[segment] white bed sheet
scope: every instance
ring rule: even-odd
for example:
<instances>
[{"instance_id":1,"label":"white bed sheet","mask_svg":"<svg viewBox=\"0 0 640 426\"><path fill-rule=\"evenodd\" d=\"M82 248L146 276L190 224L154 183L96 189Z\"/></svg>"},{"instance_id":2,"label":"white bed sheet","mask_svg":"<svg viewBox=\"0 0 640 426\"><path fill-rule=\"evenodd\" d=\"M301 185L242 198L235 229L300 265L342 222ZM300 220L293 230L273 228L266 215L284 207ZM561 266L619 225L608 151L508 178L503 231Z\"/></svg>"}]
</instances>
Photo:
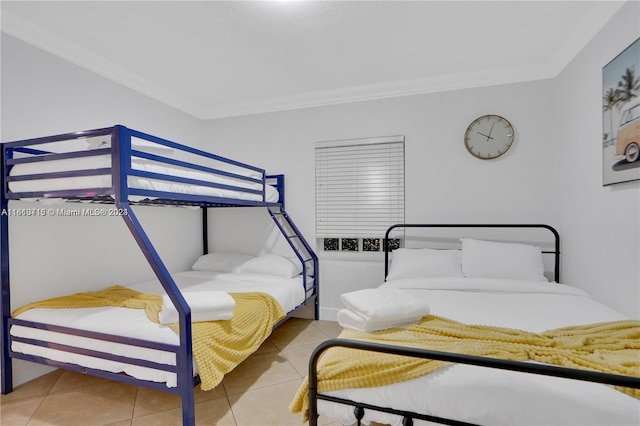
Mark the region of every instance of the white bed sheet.
<instances>
[{"instance_id":1,"label":"white bed sheet","mask_svg":"<svg viewBox=\"0 0 640 426\"><path fill-rule=\"evenodd\" d=\"M138 189L160 191L182 194L198 195L254 201L262 201L262 195L233 190L224 189L145 178L134 176L128 176L128 187ZM13 192L34 192L83 189L94 188L111 188L112 184L111 174L104 175L18 181L10 182L9 189ZM10 172L11 176L19 176L46 173L94 169L111 168L111 155L100 155L88 157L19 164L15 165ZM132 157L132 169L164 174L205 181L211 183L230 185L249 189L262 190L262 184L227 177L159 163L136 157ZM266 202L277 202L279 197L277 189L270 185L264 185ZM260 179L262 176L247 169L235 169L230 171L241 175ZM136 197L133 201L138 201L140 197Z\"/></svg>"},{"instance_id":2,"label":"white bed sheet","mask_svg":"<svg viewBox=\"0 0 640 426\"><path fill-rule=\"evenodd\" d=\"M453 365L429 375L406 382L376 388L339 390L328 394L358 401L423 413L429 413L452 419L481 424L504 425L640 425L640 401L608 386L593 383L462 365ZM521 329L537 332L566 326L627 319L622 315L596 301L579 289L561 284L523 281L461 278L401 279L385 283L383 287L403 288L415 297L427 300L433 314L472 324L483 324ZM345 424L354 424L353 408L320 400L318 404L319 413ZM386 424L401 425L401 417L366 409L365 424L373 421ZM429 424L417 419L414 424Z\"/></svg>"},{"instance_id":3,"label":"white bed sheet","mask_svg":"<svg viewBox=\"0 0 640 426\"><path fill-rule=\"evenodd\" d=\"M175 345L179 345L179 336L168 327L151 322L146 316L143 310L112 307L100 308L58 309L32 309L24 312L16 318L25 320L143 339ZM203 271L186 271L172 275L182 292L221 290L231 292L262 292L272 295L287 313L305 301L305 294L302 284L302 277L284 278L265 275L249 274L219 273ZM168 387L175 387L177 378L175 374L115 361L111 361L66 352L19 342L12 342L12 351L44 357L54 360L112 372L123 372L140 379L166 383ZM14 336L37 339L62 344L71 344L76 346L175 366L175 356L167 352L57 333L14 325L9 333ZM138 291L160 294L165 294L158 280L152 280L129 286ZM197 374L197 366L193 367Z\"/></svg>"}]
</instances>

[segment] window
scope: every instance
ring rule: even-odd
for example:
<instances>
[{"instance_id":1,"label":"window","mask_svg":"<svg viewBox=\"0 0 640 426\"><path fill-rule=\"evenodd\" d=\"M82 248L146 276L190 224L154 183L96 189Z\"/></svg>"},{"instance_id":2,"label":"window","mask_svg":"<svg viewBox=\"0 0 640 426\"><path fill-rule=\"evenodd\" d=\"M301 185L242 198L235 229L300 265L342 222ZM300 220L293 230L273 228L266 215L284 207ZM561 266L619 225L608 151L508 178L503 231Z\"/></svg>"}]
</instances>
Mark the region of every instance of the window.
<instances>
[{"instance_id":1,"label":"window","mask_svg":"<svg viewBox=\"0 0 640 426\"><path fill-rule=\"evenodd\" d=\"M316 173L316 231L317 245L324 251L375 252L381 250L385 232L390 225L404 222L404 136L392 136L317 143L315 147Z\"/></svg>"}]
</instances>

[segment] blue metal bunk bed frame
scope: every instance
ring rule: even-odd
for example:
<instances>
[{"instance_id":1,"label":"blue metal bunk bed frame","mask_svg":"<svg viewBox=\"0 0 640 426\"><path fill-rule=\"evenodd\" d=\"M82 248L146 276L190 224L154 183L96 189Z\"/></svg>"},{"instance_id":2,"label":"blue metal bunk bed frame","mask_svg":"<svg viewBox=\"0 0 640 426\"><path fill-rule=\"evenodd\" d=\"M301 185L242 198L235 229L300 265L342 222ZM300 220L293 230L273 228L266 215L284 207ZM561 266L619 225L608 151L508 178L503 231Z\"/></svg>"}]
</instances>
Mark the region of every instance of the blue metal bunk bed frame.
<instances>
[{"instance_id":1,"label":"blue metal bunk bed frame","mask_svg":"<svg viewBox=\"0 0 640 426\"><path fill-rule=\"evenodd\" d=\"M120 125L112 127L13 142L3 143L0 164L2 175L0 198L0 211L7 213L9 201L24 198L63 198L70 201L87 201L116 204L118 211L127 211L122 217L145 257L179 314L179 346L157 343L144 340L20 320L11 318L9 255L9 214L0 215L0 243L2 331L1 348L2 395L13 391L12 359L16 358L180 395L182 399L183 425L195 425L194 390L200 379L193 375L191 319L190 308L148 237L130 205L177 205L200 206L203 210L203 244L204 254L208 253L208 207L266 207L270 215L302 264L305 301L287 316L283 321L300 309L313 303L315 319L319 316L318 292L319 273L318 258L284 209L284 175L267 176L262 169L137 131ZM12 324L175 353L176 365L167 365L85 349L30 339L21 339L28 343L80 354L171 372L177 374L177 386L171 389L163 383L141 380L125 374L108 372L55 361L40 357L12 352L11 343L15 338L8 333ZM111 175L111 187L20 193L9 192L9 182L13 181L106 175ZM90 157L100 155L111 155L111 168L55 172L26 176L9 176L9 170L17 164ZM130 188L127 179L132 176L260 195L262 201L257 201ZM132 169L131 156L190 170L214 174L238 180L262 184L262 190L250 189L242 187ZM259 173L260 179L137 150L132 145L133 137L178 151ZM35 148L43 144L102 136L110 137L112 146L99 149L54 153ZM267 181L274 181L280 195L278 202L267 202L265 196ZM151 197L142 201L129 202L130 196ZM14 153L28 154L20 158L14 157Z\"/></svg>"},{"instance_id":2,"label":"blue metal bunk bed frame","mask_svg":"<svg viewBox=\"0 0 640 426\"><path fill-rule=\"evenodd\" d=\"M311 355L308 367L309 425L318 426L318 401L322 400L353 407L357 426L361 426L366 410L372 410L401 416L403 426L412 426L415 419L454 426L479 426L475 424L429 414L397 409L333 396L318 391L318 362L325 351L333 347L341 347L430 360L436 360L454 363L535 374L640 389L640 378L636 377L549 365L454 353L422 349L339 338L335 338L326 341L317 346ZM560 282L560 236L556 229L546 224L397 224L389 227L385 234L383 249L385 253L385 282L389 271L389 251L392 250L390 234L394 229L416 228L491 229L539 229L546 230L553 234L553 248L541 253L554 256L554 282Z\"/></svg>"}]
</instances>

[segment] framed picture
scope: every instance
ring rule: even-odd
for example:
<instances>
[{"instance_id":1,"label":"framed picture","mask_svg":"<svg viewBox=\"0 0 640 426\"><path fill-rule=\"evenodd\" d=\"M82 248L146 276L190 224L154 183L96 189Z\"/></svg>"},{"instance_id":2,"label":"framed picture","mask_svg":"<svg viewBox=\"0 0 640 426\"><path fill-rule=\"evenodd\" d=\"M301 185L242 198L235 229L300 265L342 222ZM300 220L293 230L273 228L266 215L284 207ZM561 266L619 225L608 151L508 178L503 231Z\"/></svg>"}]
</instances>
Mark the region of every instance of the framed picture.
<instances>
[{"instance_id":1,"label":"framed picture","mask_svg":"<svg viewBox=\"0 0 640 426\"><path fill-rule=\"evenodd\" d=\"M603 68L603 186L636 180L640 180L640 37Z\"/></svg>"}]
</instances>

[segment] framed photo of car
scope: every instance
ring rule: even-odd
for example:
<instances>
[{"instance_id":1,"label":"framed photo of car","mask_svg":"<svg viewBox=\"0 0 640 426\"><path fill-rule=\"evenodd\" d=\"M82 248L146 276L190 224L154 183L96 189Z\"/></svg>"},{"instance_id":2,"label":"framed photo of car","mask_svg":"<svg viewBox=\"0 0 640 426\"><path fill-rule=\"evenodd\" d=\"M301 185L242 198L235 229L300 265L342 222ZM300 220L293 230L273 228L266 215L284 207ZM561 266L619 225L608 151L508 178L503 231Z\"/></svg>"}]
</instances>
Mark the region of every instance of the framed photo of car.
<instances>
[{"instance_id":1,"label":"framed photo of car","mask_svg":"<svg viewBox=\"0 0 640 426\"><path fill-rule=\"evenodd\" d=\"M640 180L640 37L611 61L603 67L603 186L636 180Z\"/></svg>"}]
</instances>

